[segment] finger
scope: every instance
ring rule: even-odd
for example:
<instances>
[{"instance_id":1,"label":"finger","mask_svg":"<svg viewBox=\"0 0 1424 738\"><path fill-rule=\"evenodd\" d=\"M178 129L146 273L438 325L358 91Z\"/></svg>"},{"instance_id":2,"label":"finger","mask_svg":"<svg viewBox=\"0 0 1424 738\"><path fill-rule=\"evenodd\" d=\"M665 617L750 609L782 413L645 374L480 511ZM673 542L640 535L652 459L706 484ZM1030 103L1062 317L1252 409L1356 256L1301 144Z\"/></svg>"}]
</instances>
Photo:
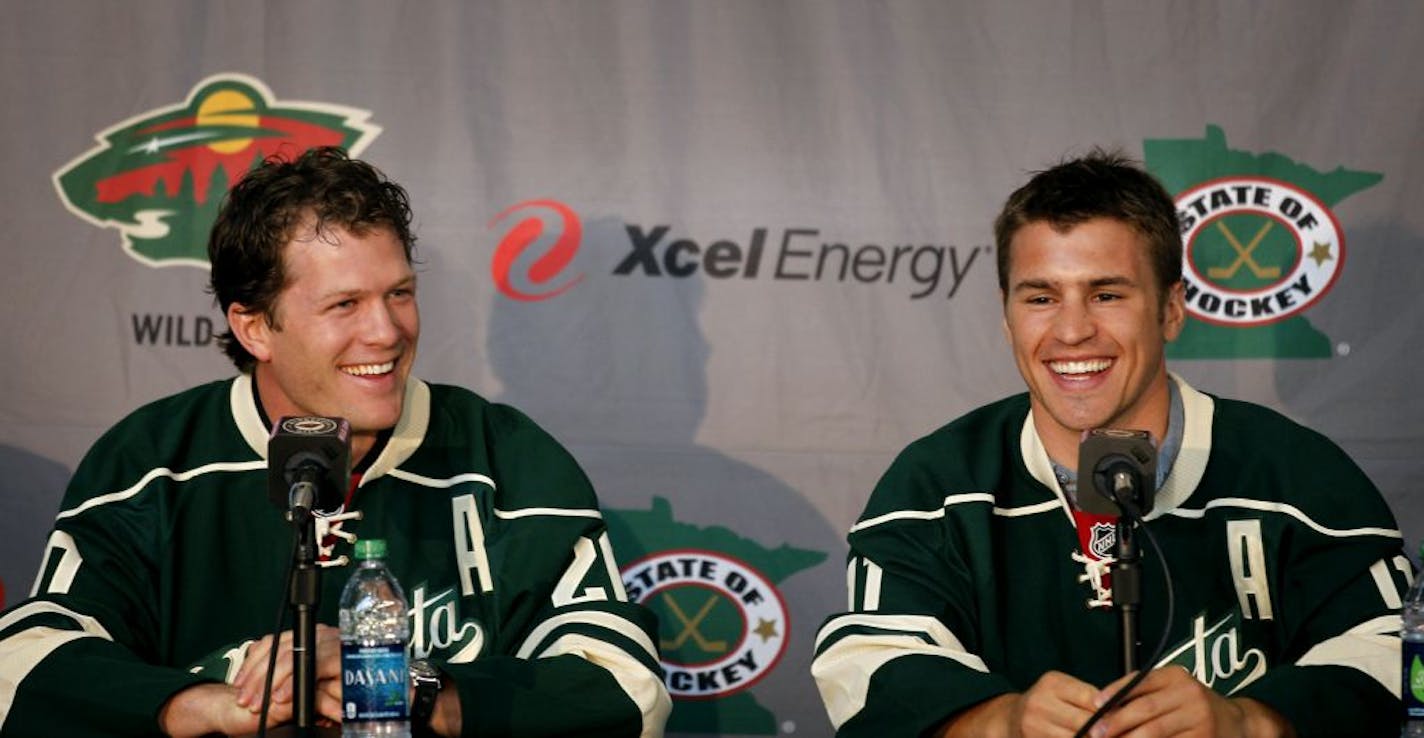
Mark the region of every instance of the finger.
<instances>
[{"instance_id":1,"label":"finger","mask_svg":"<svg viewBox=\"0 0 1424 738\"><path fill-rule=\"evenodd\" d=\"M237 677L234 681L234 685L241 684L250 684L254 682L259 682L266 676L267 663L273 648L281 649L282 637L275 640L270 634L256 641L249 647L247 655Z\"/></svg>"},{"instance_id":2,"label":"finger","mask_svg":"<svg viewBox=\"0 0 1424 738\"><path fill-rule=\"evenodd\" d=\"M291 721L294 716L294 704L291 702L283 702L281 703L273 702L269 708L267 727L273 727Z\"/></svg>"},{"instance_id":3,"label":"finger","mask_svg":"<svg viewBox=\"0 0 1424 738\"><path fill-rule=\"evenodd\" d=\"M243 664L233 681L236 701L239 706L250 709L254 707L255 696L259 694L267 669L267 663L273 643L272 638L269 636L252 643L249 647Z\"/></svg>"},{"instance_id":4,"label":"finger","mask_svg":"<svg viewBox=\"0 0 1424 738\"><path fill-rule=\"evenodd\" d=\"M1211 693L1184 671L1177 669L1159 669L1149 674L1124 703L1109 715L1105 735L1111 736L1130 735L1174 735L1179 732L1211 725Z\"/></svg>"},{"instance_id":5,"label":"finger","mask_svg":"<svg viewBox=\"0 0 1424 738\"><path fill-rule=\"evenodd\" d=\"M1063 704L1054 709L1035 709L1031 714L1026 712L1020 726L1019 734L1026 737L1043 738L1051 737L1072 738L1091 716L1091 711Z\"/></svg>"},{"instance_id":6,"label":"finger","mask_svg":"<svg viewBox=\"0 0 1424 738\"><path fill-rule=\"evenodd\" d=\"M265 636L259 639L248 642L245 652L244 661L232 681L233 686L239 685L250 679L253 671L259 669L265 670L265 658L272 641L271 636Z\"/></svg>"},{"instance_id":7,"label":"finger","mask_svg":"<svg viewBox=\"0 0 1424 738\"><path fill-rule=\"evenodd\" d=\"M341 721L343 716L342 687L342 680L338 677L334 678L319 679L317 686L317 693L316 698L318 713L323 716L337 722Z\"/></svg>"},{"instance_id":8,"label":"finger","mask_svg":"<svg viewBox=\"0 0 1424 738\"><path fill-rule=\"evenodd\" d=\"M292 631L284 632L284 649L278 656L279 662L274 671L272 689L274 701L291 701L295 688L295 638ZM324 657L321 645L323 627L338 634L339 642L339 632L327 626L318 626L316 639L313 645L317 650L317 661L316 678L319 680L327 678L340 678L340 666L339 651L329 647L324 650L330 653Z\"/></svg>"},{"instance_id":9,"label":"finger","mask_svg":"<svg viewBox=\"0 0 1424 738\"><path fill-rule=\"evenodd\" d=\"M317 637L317 675L319 679L339 679L341 672L341 664L340 633L338 629L328 626L319 626Z\"/></svg>"},{"instance_id":10,"label":"finger","mask_svg":"<svg viewBox=\"0 0 1424 738\"><path fill-rule=\"evenodd\" d=\"M250 710L242 708L233 702L229 709L222 710L219 719L221 726L221 733L225 735L242 735L254 733L258 730L260 722L260 710ZM269 711L266 724L269 728L291 720L292 714L290 706L274 706Z\"/></svg>"},{"instance_id":11,"label":"finger","mask_svg":"<svg viewBox=\"0 0 1424 738\"><path fill-rule=\"evenodd\" d=\"M1134 671L1127 674L1114 681L1097 692L1094 697L1094 702L1098 707L1103 704L1132 680L1137 677L1138 672ZM1139 685L1134 691L1140 692L1147 686L1145 682L1153 676L1150 672L1144 679L1144 683ZM1124 695L1125 699L1131 695Z\"/></svg>"},{"instance_id":12,"label":"finger","mask_svg":"<svg viewBox=\"0 0 1424 738\"><path fill-rule=\"evenodd\" d=\"M1043 689L1056 700L1080 709L1085 709L1091 712L1097 706L1094 701L1099 690L1091 684L1070 675L1057 672L1049 672L1041 681ZM1039 688L1036 684L1035 689Z\"/></svg>"},{"instance_id":13,"label":"finger","mask_svg":"<svg viewBox=\"0 0 1424 738\"><path fill-rule=\"evenodd\" d=\"M1093 699L1098 690L1092 685L1065 674L1050 672L1033 685L1021 701L1020 732L1026 736L1072 736L1082 724L1086 722L1094 710Z\"/></svg>"},{"instance_id":14,"label":"finger","mask_svg":"<svg viewBox=\"0 0 1424 738\"><path fill-rule=\"evenodd\" d=\"M342 706L339 684L334 694L328 689L321 689L317 696L317 708L320 715L329 720L339 723L342 719Z\"/></svg>"},{"instance_id":15,"label":"finger","mask_svg":"<svg viewBox=\"0 0 1424 738\"><path fill-rule=\"evenodd\" d=\"M293 670L292 647L292 631L286 631L279 637L275 650L276 654L272 672L272 702L284 702L290 700L290 695L282 696ZM242 688L242 695L247 701L249 708L259 704L266 685L266 666L272 655L269 650L268 660L262 660L260 673L255 673Z\"/></svg>"},{"instance_id":16,"label":"finger","mask_svg":"<svg viewBox=\"0 0 1424 738\"><path fill-rule=\"evenodd\" d=\"M342 696L342 684L340 679L326 679L318 681L317 690L318 694L323 695L328 695L339 702Z\"/></svg>"}]
</instances>

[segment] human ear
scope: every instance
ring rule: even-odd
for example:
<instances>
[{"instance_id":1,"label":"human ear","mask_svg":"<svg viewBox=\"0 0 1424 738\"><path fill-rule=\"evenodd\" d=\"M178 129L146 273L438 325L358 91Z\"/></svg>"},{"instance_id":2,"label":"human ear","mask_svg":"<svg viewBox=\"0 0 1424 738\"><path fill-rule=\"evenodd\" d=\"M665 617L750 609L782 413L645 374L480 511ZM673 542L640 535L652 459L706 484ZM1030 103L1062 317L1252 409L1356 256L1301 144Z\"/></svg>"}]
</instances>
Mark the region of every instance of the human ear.
<instances>
[{"instance_id":1,"label":"human ear","mask_svg":"<svg viewBox=\"0 0 1424 738\"><path fill-rule=\"evenodd\" d=\"M1186 317L1184 289L1184 281L1178 281L1170 287L1163 305L1163 333L1168 342L1175 340L1183 329Z\"/></svg>"},{"instance_id":2,"label":"human ear","mask_svg":"<svg viewBox=\"0 0 1424 738\"><path fill-rule=\"evenodd\" d=\"M270 344L273 327L269 322L267 314L234 302L229 305L227 312L228 324L235 338L250 354L260 362L270 360L271 354Z\"/></svg>"}]
</instances>

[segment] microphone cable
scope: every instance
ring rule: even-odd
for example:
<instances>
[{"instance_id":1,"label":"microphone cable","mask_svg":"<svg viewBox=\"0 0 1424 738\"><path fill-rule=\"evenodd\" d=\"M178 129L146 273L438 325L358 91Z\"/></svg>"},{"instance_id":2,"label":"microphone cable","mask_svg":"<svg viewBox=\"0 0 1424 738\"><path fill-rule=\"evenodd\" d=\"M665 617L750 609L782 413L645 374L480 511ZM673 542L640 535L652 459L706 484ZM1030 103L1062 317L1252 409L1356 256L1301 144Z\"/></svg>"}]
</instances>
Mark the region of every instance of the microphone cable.
<instances>
[{"instance_id":1,"label":"microphone cable","mask_svg":"<svg viewBox=\"0 0 1424 738\"><path fill-rule=\"evenodd\" d=\"M1174 590L1170 573L1163 551L1138 511L1136 505L1119 503L1123 511L1146 537L1157 556L1163 574L1166 587L1166 619L1157 645L1145 668L1139 668L1135 676L1110 696L1108 700L1094 712L1081 728L1074 734L1074 738L1085 738L1092 727L1109 712L1116 707L1142 682L1164 653L1171 632L1174 615Z\"/></svg>"},{"instance_id":2,"label":"microphone cable","mask_svg":"<svg viewBox=\"0 0 1424 738\"><path fill-rule=\"evenodd\" d=\"M271 694L280 635L283 627L294 575L295 561L300 543L299 536L294 535L292 549L287 561L286 574L276 617L276 624L272 633L272 643L269 650L267 667L262 694L259 722L256 738L265 738L269 711L271 703Z\"/></svg>"}]
</instances>

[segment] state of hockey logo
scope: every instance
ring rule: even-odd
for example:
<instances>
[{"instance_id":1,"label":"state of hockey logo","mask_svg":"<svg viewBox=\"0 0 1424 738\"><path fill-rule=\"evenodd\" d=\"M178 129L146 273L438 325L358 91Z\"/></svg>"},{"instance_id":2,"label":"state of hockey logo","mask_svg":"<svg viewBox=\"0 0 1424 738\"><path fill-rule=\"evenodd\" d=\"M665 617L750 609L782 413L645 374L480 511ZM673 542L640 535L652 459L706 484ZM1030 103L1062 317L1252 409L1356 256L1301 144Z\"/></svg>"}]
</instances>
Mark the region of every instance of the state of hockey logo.
<instances>
[{"instance_id":1,"label":"state of hockey logo","mask_svg":"<svg viewBox=\"0 0 1424 738\"><path fill-rule=\"evenodd\" d=\"M1345 255L1344 236L1332 212L1313 195L1287 182L1261 177L1230 177L1202 183L1176 197L1185 249L1183 271L1187 310L1195 317L1212 324L1240 327L1273 324L1307 309L1327 293L1338 277Z\"/></svg>"},{"instance_id":2,"label":"state of hockey logo","mask_svg":"<svg viewBox=\"0 0 1424 738\"><path fill-rule=\"evenodd\" d=\"M669 693L677 699L716 699L747 689L769 673L782 656L788 641L789 614L779 592L761 572L724 553L687 549L663 551L626 565L621 571L629 599L653 610L659 616L662 664Z\"/></svg>"}]
</instances>

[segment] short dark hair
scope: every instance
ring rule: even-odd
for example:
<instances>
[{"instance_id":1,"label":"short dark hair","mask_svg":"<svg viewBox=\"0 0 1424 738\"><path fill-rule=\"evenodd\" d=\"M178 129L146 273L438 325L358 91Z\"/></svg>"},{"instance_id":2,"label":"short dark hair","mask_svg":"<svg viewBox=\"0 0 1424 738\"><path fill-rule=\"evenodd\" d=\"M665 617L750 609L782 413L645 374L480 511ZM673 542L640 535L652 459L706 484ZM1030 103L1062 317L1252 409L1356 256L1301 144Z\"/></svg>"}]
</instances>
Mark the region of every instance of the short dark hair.
<instances>
[{"instance_id":1,"label":"short dark hair","mask_svg":"<svg viewBox=\"0 0 1424 738\"><path fill-rule=\"evenodd\" d=\"M1064 231L1089 220L1101 217L1122 221L1145 237L1160 293L1158 299L1165 300L1172 286L1181 281L1183 250L1178 217L1174 201L1164 187L1137 162L1120 152L1095 149L1083 157L1066 160L1046 170L1038 172L1024 185L1010 195L994 223L999 287L1007 294L1011 239L1021 228L1033 222L1046 222L1056 229Z\"/></svg>"},{"instance_id":2,"label":"short dark hair","mask_svg":"<svg viewBox=\"0 0 1424 738\"><path fill-rule=\"evenodd\" d=\"M390 228L403 245L407 262L411 261L415 238L410 227L412 218L407 192L368 163L350 158L342 148L332 147L310 148L292 160L276 154L245 175L226 195L209 235L208 254L211 270L209 289L225 315L233 303L263 314L269 325L276 325L274 310L276 299L287 283L282 248L290 242L296 229L314 218L316 230L338 226L360 236L380 227ZM251 370L256 361L229 330L219 337L219 346L241 371Z\"/></svg>"}]
</instances>

